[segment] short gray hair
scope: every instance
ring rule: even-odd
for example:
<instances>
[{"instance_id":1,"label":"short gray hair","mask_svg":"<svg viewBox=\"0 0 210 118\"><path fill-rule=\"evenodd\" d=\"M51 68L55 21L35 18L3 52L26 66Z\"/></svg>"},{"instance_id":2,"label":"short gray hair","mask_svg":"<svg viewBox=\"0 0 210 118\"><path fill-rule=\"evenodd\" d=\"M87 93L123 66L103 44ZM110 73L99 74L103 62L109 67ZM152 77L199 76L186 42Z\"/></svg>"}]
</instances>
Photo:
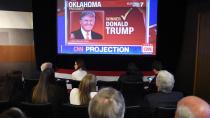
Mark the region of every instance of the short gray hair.
<instances>
[{"instance_id":1,"label":"short gray hair","mask_svg":"<svg viewBox=\"0 0 210 118\"><path fill-rule=\"evenodd\" d=\"M50 62L46 62L42 63L42 64L40 68L41 68L41 71L45 71L43 70L50 68L48 69L52 69L53 68L53 64Z\"/></svg>"},{"instance_id":2,"label":"short gray hair","mask_svg":"<svg viewBox=\"0 0 210 118\"><path fill-rule=\"evenodd\" d=\"M112 88L103 88L97 93L91 101L90 101L88 110L90 118L123 118L124 116L125 108L125 104L124 99L121 93L118 91Z\"/></svg>"},{"instance_id":3,"label":"short gray hair","mask_svg":"<svg viewBox=\"0 0 210 118\"><path fill-rule=\"evenodd\" d=\"M82 11L80 15L80 19L81 21L82 17L87 16L95 17L95 12L93 11Z\"/></svg>"},{"instance_id":4,"label":"short gray hair","mask_svg":"<svg viewBox=\"0 0 210 118\"><path fill-rule=\"evenodd\" d=\"M194 115L188 107L183 105L179 105L176 110L176 115L177 115L181 118L195 118L195 116Z\"/></svg>"},{"instance_id":5,"label":"short gray hair","mask_svg":"<svg viewBox=\"0 0 210 118\"><path fill-rule=\"evenodd\" d=\"M174 86L175 80L174 81L174 76L169 72L165 70L161 70L160 72L159 70L156 80L156 85L158 89L158 91L164 92L166 93L170 93L172 90Z\"/></svg>"}]
</instances>

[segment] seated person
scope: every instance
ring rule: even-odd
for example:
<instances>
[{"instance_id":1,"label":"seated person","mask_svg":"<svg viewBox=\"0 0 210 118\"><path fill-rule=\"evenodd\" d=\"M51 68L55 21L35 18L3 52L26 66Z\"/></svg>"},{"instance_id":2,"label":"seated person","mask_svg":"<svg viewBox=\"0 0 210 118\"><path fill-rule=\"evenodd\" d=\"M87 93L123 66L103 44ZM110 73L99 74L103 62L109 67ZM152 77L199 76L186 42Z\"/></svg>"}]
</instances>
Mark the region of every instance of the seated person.
<instances>
[{"instance_id":1,"label":"seated person","mask_svg":"<svg viewBox=\"0 0 210 118\"><path fill-rule=\"evenodd\" d=\"M118 91L112 88L104 88L100 90L89 103L88 113L90 118L122 118L124 117L125 107L124 99L121 93Z\"/></svg>"},{"instance_id":2,"label":"seated person","mask_svg":"<svg viewBox=\"0 0 210 118\"><path fill-rule=\"evenodd\" d=\"M37 71L35 74L35 78L38 79L40 75L40 73L45 70L45 69L50 68L48 69L53 69L53 64L50 62L43 62L40 67L40 68L41 72L40 72L40 71Z\"/></svg>"},{"instance_id":3,"label":"seated person","mask_svg":"<svg viewBox=\"0 0 210 118\"><path fill-rule=\"evenodd\" d=\"M70 103L66 100L68 100L65 95L65 91L59 86L56 84L56 80L54 76L54 71L53 69L47 68L48 69L44 69L40 76L39 81L35 87L34 88L32 96L32 103L36 104L40 104L51 103L53 107L53 112L55 117L59 117L60 114L56 111L60 111L61 105L64 103Z\"/></svg>"},{"instance_id":4,"label":"seated person","mask_svg":"<svg viewBox=\"0 0 210 118\"><path fill-rule=\"evenodd\" d=\"M178 102L177 109L176 111L175 118L210 118L210 107L208 103L200 98L195 96L188 96L183 98L179 101Z\"/></svg>"},{"instance_id":5,"label":"seated person","mask_svg":"<svg viewBox=\"0 0 210 118\"><path fill-rule=\"evenodd\" d=\"M88 104L90 100L96 93L96 78L95 76L91 74L87 74L82 80L80 83L79 88L73 88L70 93L70 104L77 105L88 105Z\"/></svg>"},{"instance_id":6,"label":"seated person","mask_svg":"<svg viewBox=\"0 0 210 118\"><path fill-rule=\"evenodd\" d=\"M13 107L11 108L7 110L6 110L0 114L0 118L26 118L26 117L22 110L16 107Z\"/></svg>"},{"instance_id":7,"label":"seated person","mask_svg":"<svg viewBox=\"0 0 210 118\"><path fill-rule=\"evenodd\" d=\"M87 73L87 71L85 69L85 64L83 60L81 59L77 59L75 62L74 69L75 67L75 70L72 74L72 79L74 80L81 81Z\"/></svg>"},{"instance_id":8,"label":"seated person","mask_svg":"<svg viewBox=\"0 0 210 118\"><path fill-rule=\"evenodd\" d=\"M172 90L174 86L174 81L175 83L174 76L172 74L165 70L160 70L158 74L156 80L156 84L158 91L157 93L154 93L146 95L144 99L145 99L145 103L144 101L146 107L149 107L150 112L154 112L155 108L162 106L164 107L171 106L176 106L178 100L180 100L183 96L184 95L180 92L172 92Z\"/></svg>"},{"instance_id":9,"label":"seated person","mask_svg":"<svg viewBox=\"0 0 210 118\"><path fill-rule=\"evenodd\" d=\"M1 79L0 96L0 100L7 100L13 104L13 105L17 105L21 102L25 100L24 87L23 79L23 75L21 71L15 70L17 71L13 71L6 74L6 76Z\"/></svg>"},{"instance_id":10,"label":"seated person","mask_svg":"<svg viewBox=\"0 0 210 118\"><path fill-rule=\"evenodd\" d=\"M156 79L157 76L160 70L161 72L162 68L162 63L159 61L154 61L152 65L153 73L154 71L155 76L151 81L148 86L147 91L148 93L152 93L157 92Z\"/></svg>"},{"instance_id":11,"label":"seated person","mask_svg":"<svg viewBox=\"0 0 210 118\"><path fill-rule=\"evenodd\" d=\"M143 76L143 75L139 70L137 66L133 63L129 63L127 68L127 72L125 74L121 75L120 76L118 80L119 84L125 82L143 82L142 78Z\"/></svg>"}]
</instances>

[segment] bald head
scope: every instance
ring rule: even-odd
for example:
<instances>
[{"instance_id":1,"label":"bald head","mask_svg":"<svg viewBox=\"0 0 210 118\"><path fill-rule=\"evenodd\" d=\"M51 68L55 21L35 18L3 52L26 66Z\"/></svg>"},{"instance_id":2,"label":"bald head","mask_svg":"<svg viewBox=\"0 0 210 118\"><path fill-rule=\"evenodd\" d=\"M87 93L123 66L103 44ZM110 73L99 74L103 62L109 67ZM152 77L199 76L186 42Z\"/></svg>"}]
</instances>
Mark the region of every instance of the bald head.
<instances>
[{"instance_id":1,"label":"bald head","mask_svg":"<svg viewBox=\"0 0 210 118\"><path fill-rule=\"evenodd\" d=\"M178 102L175 118L210 118L210 107L208 103L200 98L195 96L188 96L183 98Z\"/></svg>"}]
</instances>

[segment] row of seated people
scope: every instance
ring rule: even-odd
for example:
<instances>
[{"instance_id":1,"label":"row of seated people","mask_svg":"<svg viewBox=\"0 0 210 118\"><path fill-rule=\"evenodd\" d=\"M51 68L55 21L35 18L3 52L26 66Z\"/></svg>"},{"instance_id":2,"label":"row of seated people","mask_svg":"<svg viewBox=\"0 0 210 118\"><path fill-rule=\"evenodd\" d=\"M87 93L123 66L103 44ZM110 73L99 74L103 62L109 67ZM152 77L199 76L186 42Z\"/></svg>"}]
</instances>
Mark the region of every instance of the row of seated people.
<instances>
[{"instance_id":1,"label":"row of seated people","mask_svg":"<svg viewBox=\"0 0 210 118\"><path fill-rule=\"evenodd\" d=\"M60 115L58 111L62 111L61 106L64 102L68 104L68 95L66 98L65 93L65 87L62 87L58 85L54 77L54 72L52 68L46 68L41 72L40 76L39 81L35 87L34 86L30 101L34 104L36 104L51 103L53 107L53 116L55 117L59 117ZM154 112L156 107L161 106L169 106L173 105L176 106L177 101L181 99L183 95L181 94L183 93L176 92L172 92L174 81L173 75L168 72L169 71L162 71L158 72L156 83L158 92L144 96L144 100L141 105L145 107L145 108L148 107L148 113L153 112ZM72 104L79 105L85 105L87 106L92 98L96 93L96 79L94 75L90 74L86 74L81 80L79 87L80 88L75 88L71 90L70 97L69 96L71 105ZM17 105L19 104L17 103L23 100L24 100L24 94L25 87L24 84L19 84L20 86L19 85L20 91L16 91L19 89L14 89L14 88L13 84L13 90L5 91L4 92L10 93L9 97L6 98ZM22 79L19 73L19 83L23 83ZM10 76L9 74L7 80L11 80L13 80L8 78L12 78L12 74L15 75L13 72ZM15 99L12 97L21 98L18 102L18 99ZM23 93L23 94L17 94L17 96L14 95L17 93ZM6 82L10 84L13 82L11 81L12 82ZM4 95L8 95L6 94L1 94ZM93 93L93 95L90 94ZM138 93L133 93L136 94ZM125 101L126 103L126 98Z\"/></svg>"},{"instance_id":2,"label":"row of seated people","mask_svg":"<svg viewBox=\"0 0 210 118\"><path fill-rule=\"evenodd\" d=\"M189 96L185 97L178 101L177 109L176 107L167 108L169 107L158 107L155 113L151 115L146 114L146 109L140 106L134 106L126 107L125 104L122 94L118 91L112 88L103 88L97 93L93 99L91 99L88 106L79 105L75 105L65 104L61 105L61 113L58 118L67 118L71 117L86 118L175 118L209 118L210 116L210 108L209 104L200 98L195 96ZM22 102L19 108L10 108L8 111L6 108L4 112L0 114L0 118L51 118L55 118L54 114L53 113L54 111L51 103L39 104L34 104ZM175 113L176 110L176 115Z\"/></svg>"},{"instance_id":3,"label":"row of seated people","mask_svg":"<svg viewBox=\"0 0 210 118\"><path fill-rule=\"evenodd\" d=\"M53 70L51 69L46 69L41 73L39 81L33 90L32 98L31 102L37 104L50 102L51 103L55 103L52 105L56 106L52 108L59 108L59 105L63 103L68 103L68 101L64 95L65 95L64 91L58 86L57 85L55 80L53 76L54 74ZM80 105L87 105L89 102L92 96L88 95L92 92L95 92L96 90L96 80L95 76L91 74L88 74L81 80L79 88L73 88L70 94L70 102L71 104ZM163 75L169 74L169 76L165 76L168 77L171 75L167 71L163 71L159 74L160 76L162 72L163 74ZM156 79L159 80L167 80L167 78L163 79L159 78L161 79ZM55 112L54 113L56 113L56 111L59 111L59 109L54 109ZM169 84L171 84L170 82L174 82L169 80ZM19 92L14 92L16 93L20 92L21 94L21 91L17 91ZM168 78L172 80L174 79L172 78ZM132 94L134 95L138 94L136 93ZM176 100L175 102L172 100L175 104ZM19 80L23 81L20 79L19 79ZM22 88L24 87L19 87Z\"/></svg>"},{"instance_id":4,"label":"row of seated people","mask_svg":"<svg viewBox=\"0 0 210 118\"><path fill-rule=\"evenodd\" d=\"M31 97L32 98L27 100L33 103L48 103L46 102L54 103L55 108L59 108L58 106L62 103L68 103L68 97L65 96L65 91L63 91L64 89L59 86L58 87L54 78L54 73L52 69L53 68L45 68L47 69L42 69L41 68L42 72L40 76L39 81L35 87L34 86L33 93L29 98ZM69 99L71 104L80 105L87 105L92 97L94 96L96 89L96 77L90 74L86 74L81 80L81 82L79 88L75 88L71 91ZM15 102L23 101L25 96L24 95L22 91L21 93L21 89L25 90L24 88L24 84L14 84L17 85L21 85L16 89L11 90L15 92L15 94L11 94L8 99L13 102L12 99L16 97L19 99L14 99ZM170 85L165 93L171 93L173 86L174 82L173 75L171 79L171 77L167 78L163 81L168 80L171 80L165 83ZM142 92L137 90L135 90L137 91L132 94L134 96L127 96L126 98L127 93L122 91L121 91L126 99L125 98L125 102L127 102L129 98L135 98L140 101L140 100L137 95L137 94ZM21 74L19 74L19 78L21 78L19 82L22 82ZM131 65L132 69L130 70L135 70L135 68L133 69L134 65ZM147 103L148 100L146 100L141 103ZM176 103L177 100L172 101L172 103ZM55 109L56 112L60 109ZM7 82L10 84L13 82ZM18 95L14 95L17 93L19 93ZM91 96L90 93L94 93ZM78 68L75 66L75 70L76 69ZM118 80L124 80L122 79L124 78L120 79ZM181 99L179 98L179 95L177 99ZM79 65L80 64L75 64L75 65ZM131 104L134 105L138 105L136 104ZM168 71L164 71L162 72L166 72ZM128 72L128 76L130 76L129 74ZM169 94L166 95L167 98L167 95L171 95ZM6 79L9 80L11 79ZM169 85L164 85L167 86ZM9 93L11 92L6 92ZM169 75L170 76L170 72Z\"/></svg>"}]
</instances>

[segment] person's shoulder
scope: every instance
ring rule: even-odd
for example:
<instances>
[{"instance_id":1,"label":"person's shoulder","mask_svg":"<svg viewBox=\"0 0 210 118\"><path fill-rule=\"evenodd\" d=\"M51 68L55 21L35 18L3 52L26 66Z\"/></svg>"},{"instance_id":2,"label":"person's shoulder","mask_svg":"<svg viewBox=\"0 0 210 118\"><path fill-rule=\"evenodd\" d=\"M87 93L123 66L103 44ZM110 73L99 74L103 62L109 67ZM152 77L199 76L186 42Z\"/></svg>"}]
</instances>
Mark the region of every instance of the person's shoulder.
<instances>
[{"instance_id":1,"label":"person's shoulder","mask_svg":"<svg viewBox=\"0 0 210 118\"><path fill-rule=\"evenodd\" d=\"M75 94L79 92L79 89L77 88L73 88L70 93L71 94Z\"/></svg>"},{"instance_id":2,"label":"person's shoulder","mask_svg":"<svg viewBox=\"0 0 210 118\"><path fill-rule=\"evenodd\" d=\"M92 31L93 37L95 39L102 39L102 35L96 32Z\"/></svg>"},{"instance_id":3,"label":"person's shoulder","mask_svg":"<svg viewBox=\"0 0 210 118\"><path fill-rule=\"evenodd\" d=\"M77 33L81 32L81 29L77 29L77 30L70 32L74 34Z\"/></svg>"},{"instance_id":4,"label":"person's shoulder","mask_svg":"<svg viewBox=\"0 0 210 118\"><path fill-rule=\"evenodd\" d=\"M90 97L92 98L99 92L90 92Z\"/></svg>"},{"instance_id":5,"label":"person's shoulder","mask_svg":"<svg viewBox=\"0 0 210 118\"><path fill-rule=\"evenodd\" d=\"M184 96L182 92L177 91L174 91L170 93L173 94L177 96L178 97L183 97Z\"/></svg>"},{"instance_id":6,"label":"person's shoulder","mask_svg":"<svg viewBox=\"0 0 210 118\"><path fill-rule=\"evenodd\" d=\"M145 95L145 98L150 99L156 98L156 97L160 96L161 93L157 92L158 93L152 93Z\"/></svg>"},{"instance_id":7,"label":"person's shoulder","mask_svg":"<svg viewBox=\"0 0 210 118\"><path fill-rule=\"evenodd\" d=\"M75 75L79 73L80 72L79 68L78 70L76 70L71 74L74 75Z\"/></svg>"}]
</instances>

